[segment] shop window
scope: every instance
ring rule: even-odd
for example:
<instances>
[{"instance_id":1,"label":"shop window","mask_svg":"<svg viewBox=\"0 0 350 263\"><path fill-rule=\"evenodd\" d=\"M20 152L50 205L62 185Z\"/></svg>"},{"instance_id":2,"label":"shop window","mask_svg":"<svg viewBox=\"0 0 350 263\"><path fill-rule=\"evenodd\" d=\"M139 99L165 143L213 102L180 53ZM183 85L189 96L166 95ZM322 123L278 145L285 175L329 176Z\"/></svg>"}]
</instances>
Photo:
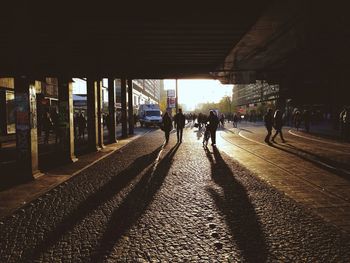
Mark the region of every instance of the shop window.
<instances>
[{"instance_id":1,"label":"shop window","mask_svg":"<svg viewBox=\"0 0 350 263\"><path fill-rule=\"evenodd\" d=\"M15 107L14 92L12 91L6 91L6 118L7 134L10 134L15 133Z\"/></svg>"}]
</instances>

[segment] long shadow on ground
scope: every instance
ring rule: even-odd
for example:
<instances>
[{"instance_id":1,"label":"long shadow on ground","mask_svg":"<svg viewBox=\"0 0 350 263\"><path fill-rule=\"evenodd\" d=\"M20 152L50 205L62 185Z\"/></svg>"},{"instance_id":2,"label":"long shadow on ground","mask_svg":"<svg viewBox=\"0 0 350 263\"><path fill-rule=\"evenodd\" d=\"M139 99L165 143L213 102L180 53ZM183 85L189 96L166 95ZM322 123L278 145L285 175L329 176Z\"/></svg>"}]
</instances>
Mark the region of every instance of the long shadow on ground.
<instances>
[{"instance_id":1,"label":"long shadow on ground","mask_svg":"<svg viewBox=\"0 0 350 263\"><path fill-rule=\"evenodd\" d=\"M121 204L113 213L109 221L109 223L102 237L99 241L99 246L95 250L95 254L91 257L91 262L102 262L105 256L109 255L117 242L125 232L127 232L142 215L152 201L155 195L162 185L172 164L172 160L180 145L181 144L176 144L159 163L149 169L139 182L125 198Z\"/></svg>"},{"instance_id":2,"label":"long shadow on ground","mask_svg":"<svg viewBox=\"0 0 350 263\"><path fill-rule=\"evenodd\" d=\"M102 187L95 193L91 195L83 202L79 204L75 210L68 214L66 216L62 221L55 226L52 226L53 230L44 235L43 240L38 243L35 247L31 247L24 251L21 262L29 262L38 258L40 254L46 251L59 241L63 235L71 230L94 210L98 209L98 207L111 199L126 186L146 168L152 164L157 157L162 148L163 147L159 147L150 153L142 156L136 159L123 171L113 176L111 180Z\"/></svg>"},{"instance_id":3,"label":"long shadow on ground","mask_svg":"<svg viewBox=\"0 0 350 263\"><path fill-rule=\"evenodd\" d=\"M224 160L216 147L214 147L212 154L207 148L206 153L211 165L211 175L213 180L223 191L223 195L219 193L213 188L209 188L208 191L214 200L217 207L225 216L226 222L230 229L234 240L237 245L242 257L243 261L248 262L266 262L267 254L265 239L263 235L261 227L253 206L250 201L245 188L240 182L236 180L232 171Z\"/></svg>"}]
</instances>

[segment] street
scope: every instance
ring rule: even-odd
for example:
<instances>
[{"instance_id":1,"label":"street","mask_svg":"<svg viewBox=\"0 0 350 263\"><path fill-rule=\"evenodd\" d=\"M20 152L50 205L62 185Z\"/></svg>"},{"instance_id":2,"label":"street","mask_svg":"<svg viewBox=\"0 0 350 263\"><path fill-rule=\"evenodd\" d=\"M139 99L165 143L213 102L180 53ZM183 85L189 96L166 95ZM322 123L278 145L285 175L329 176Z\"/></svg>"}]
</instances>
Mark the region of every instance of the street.
<instances>
[{"instance_id":1,"label":"street","mask_svg":"<svg viewBox=\"0 0 350 263\"><path fill-rule=\"evenodd\" d=\"M161 130L155 130L131 142L123 148L98 162L19 210L12 215L0 221L0 262L350 262L350 184L348 176L350 145L305 135L284 129L286 144L279 143L280 138L276 138L277 144L268 145L263 142L265 132L264 127L248 125L233 130L227 123L226 128L217 131L217 147L202 147L202 134L190 124L184 131L183 144L176 144L176 134L172 134L168 145L163 145L164 135Z\"/></svg>"}]
</instances>

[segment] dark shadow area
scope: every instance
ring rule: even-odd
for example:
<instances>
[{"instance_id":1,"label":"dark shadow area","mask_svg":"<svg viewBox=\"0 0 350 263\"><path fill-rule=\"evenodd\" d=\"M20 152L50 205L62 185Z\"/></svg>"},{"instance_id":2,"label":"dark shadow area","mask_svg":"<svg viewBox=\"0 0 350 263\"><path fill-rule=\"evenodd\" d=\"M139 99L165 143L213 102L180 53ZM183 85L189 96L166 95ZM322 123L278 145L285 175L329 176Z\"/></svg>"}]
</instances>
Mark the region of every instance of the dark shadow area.
<instances>
[{"instance_id":1,"label":"dark shadow area","mask_svg":"<svg viewBox=\"0 0 350 263\"><path fill-rule=\"evenodd\" d=\"M53 226L51 232L46 233L42 241L38 243L35 247L28 248L23 252L22 262L27 262L36 259L43 251L47 251L53 245L60 240L63 235L71 230L80 222L93 211L106 202L111 199L146 168L154 162L162 148L163 147L159 147L151 153L142 156L134 160L126 169L112 177L110 181L103 186L95 193L86 198L83 202L79 204L75 210L65 216L64 219L55 226Z\"/></svg>"},{"instance_id":2,"label":"dark shadow area","mask_svg":"<svg viewBox=\"0 0 350 263\"><path fill-rule=\"evenodd\" d=\"M347 180L350 180L349 174L348 174L340 169L342 169L346 170L350 172L350 166L347 164L338 162L322 156L316 154L299 148L287 143L282 146L276 143L269 143L268 145L274 148L296 156L304 160L311 162L318 167L336 174L341 177ZM327 165L323 165L322 163L326 164ZM286 148L288 147L289 149ZM328 166L333 166L331 167Z\"/></svg>"},{"instance_id":3,"label":"dark shadow area","mask_svg":"<svg viewBox=\"0 0 350 263\"><path fill-rule=\"evenodd\" d=\"M233 173L222 157L220 153L215 146L212 153L206 148L206 153L211 165L211 177L216 184L221 187L223 191L223 196L211 187L207 190L214 200L217 207L222 214L225 215L226 222L229 227L232 234L233 238L239 249L244 262L266 262L267 258L267 250L264 236L254 208L250 201L245 188L241 183L236 180Z\"/></svg>"},{"instance_id":4,"label":"dark shadow area","mask_svg":"<svg viewBox=\"0 0 350 263\"><path fill-rule=\"evenodd\" d=\"M0 191L4 191L21 184L27 183L33 180L32 178L23 178L22 173L19 168L15 161L12 162L2 163L0 165L0 175L1 173L0 180Z\"/></svg>"},{"instance_id":5,"label":"dark shadow area","mask_svg":"<svg viewBox=\"0 0 350 263\"><path fill-rule=\"evenodd\" d=\"M172 160L178 149L181 144L176 144L159 163L149 169L136 186L130 191L121 204L113 213L109 221L109 223L102 237L99 241L99 246L95 249L95 253L89 262L102 262L105 256L110 254L113 248L122 235L129 230L142 215L152 201L155 195L162 185L172 164Z\"/></svg>"},{"instance_id":6,"label":"dark shadow area","mask_svg":"<svg viewBox=\"0 0 350 263\"><path fill-rule=\"evenodd\" d=\"M328 139L332 140L336 142L343 142L340 135L340 131L334 130L333 130L328 133L325 131L324 131L316 130L318 131L312 130L316 128L312 126L311 125L310 130L308 133L304 128L302 128L298 130L293 130L294 132L298 132L305 136L310 135L315 136L315 137L320 139L325 138L323 139Z\"/></svg>"},{"instance_id":7,"label":"dark shadow area","mask_svg":"<svg viewBox=\"0 0 350 263\"><path fill-rule=\"evenodd\" d=\"M16 186L29 182L33 180L32 178L23 178L22 172L18 170L18 165L16 162L16 153L17 155L15 143L13 146L0 148L0 191L4 191ZM60 155L59 148L60 148L59 144L56 144L54 140L54 135L50 134L50 139L48 144L43 144L41 138L38 145L38 161L39 171L44 173L49 171L60 166L67 164L67 160ZM88 146L87 139L87 133L84 138L75 139L75 154L78 158L83 155L90 153L92 153ZM109 144L108 141L109 137L107 132L105 132L104 137L105 146ZM142 131L145 129L137 128ZM122 139L120 136L118 140Z\"/></svg>"}]
</instances>

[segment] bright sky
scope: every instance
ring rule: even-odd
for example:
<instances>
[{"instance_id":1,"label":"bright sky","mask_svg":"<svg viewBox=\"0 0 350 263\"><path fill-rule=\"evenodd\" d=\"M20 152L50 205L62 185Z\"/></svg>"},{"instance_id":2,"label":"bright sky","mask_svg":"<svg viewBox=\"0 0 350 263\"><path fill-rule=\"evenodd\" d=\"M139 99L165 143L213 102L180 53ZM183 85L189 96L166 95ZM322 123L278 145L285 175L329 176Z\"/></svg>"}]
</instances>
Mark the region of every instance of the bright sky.
<instances>
[{"instance_id":1,"label":"bright sky","mask_svg":"<svg viewBox=\"0 0 350 263\"><path fill-rule=\"evenodd\" d=\"M213 102L219 102L222 97L227 96L231 97L233 85L225 85L221 84L218 80L194 79L187 80L178 80L178 88L179 96L178 100L179 104L184 104L187 106L187 110L194 110L196 106L200 103ZM168 79L164 81L164 85L165 89L175 89L175 80L171 79L172 80Z\"/></svg>"}]
</instances>

